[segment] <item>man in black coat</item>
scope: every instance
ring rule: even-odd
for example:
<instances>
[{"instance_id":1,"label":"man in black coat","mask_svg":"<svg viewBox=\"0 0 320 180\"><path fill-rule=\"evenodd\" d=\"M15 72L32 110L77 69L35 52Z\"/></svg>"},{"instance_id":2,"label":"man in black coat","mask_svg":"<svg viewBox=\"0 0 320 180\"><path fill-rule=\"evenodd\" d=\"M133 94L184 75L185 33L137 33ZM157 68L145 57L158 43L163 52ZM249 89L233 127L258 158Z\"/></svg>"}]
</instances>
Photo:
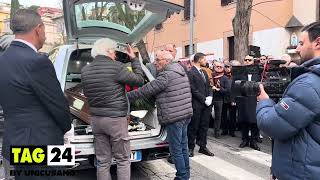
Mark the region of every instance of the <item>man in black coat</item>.
<instances>
[{"instance_id":1,"label":"man in black coat","mask_svg":"<svg viewBox=\"0 0 320 180\"><path fill-rule=\"evenodd\" d=\"M4 111L5 123L5 127L3 141L3 149L2 154L6 163L10 158L10 146L15 145L64 145L63 135L71 128L71 122L68 103L64 96L57 78L53 65L49 59L45 56L38 54L38 50L42 48L45 40L45 28L40 16L37 12L31 10L21 9L16 12L11 22L11 28L16 37L8 49L0 56L0 103ZM21 176L16 176L16 180L22 179L24 180L50 179L54 177L32 176L27 177ZM22 167L16 166L17 170ZM26 167L32 169L36 167Z\"/></svg>"},{"instance_id":2,"label":"man in black coat","mask_svg":"<svg viewBox=\"0 0 320 180\"><path fill-rule=\"evenodd\" d=\"M241 127L242 141L239 147L242 148L249 146L253 149L257 150L261 150L260 149L257 144L257 143L259 136L259 130L257 126L257 122L255 112L257 104L257 100L256 96L238 96L240 97L236 97L236 101L238 108L238 123L239 121ZM245 80L259 82L260 78L258 74L247 74L247 77L241 77L241 80ZM252 56L246 56L244 61L244 65L247 66L253 65L254 61ZM251 136L249 136L249 131L251 132Z\"/></svg>"},{"instance_id":3,"label":"man in black coat","mask_svg":"<svg viewBox=\"0 0 320 180\"><path fill-rule=\"evenodd\" d=\"M207 73L201 69L201 65L205 66L206 62L204 53L196 53L193 59L194 65L189 72L189 80L191 85L192 99L193 115L190 123L188 127L188 138L189 154L192 158L194 154L195 140L200 147L199 152L200 153L210 156L214 156L215 155L206 148L207 143L207 133L209 126L210 117L212 100L212 91Z\"/></svg>"}]
</instances>

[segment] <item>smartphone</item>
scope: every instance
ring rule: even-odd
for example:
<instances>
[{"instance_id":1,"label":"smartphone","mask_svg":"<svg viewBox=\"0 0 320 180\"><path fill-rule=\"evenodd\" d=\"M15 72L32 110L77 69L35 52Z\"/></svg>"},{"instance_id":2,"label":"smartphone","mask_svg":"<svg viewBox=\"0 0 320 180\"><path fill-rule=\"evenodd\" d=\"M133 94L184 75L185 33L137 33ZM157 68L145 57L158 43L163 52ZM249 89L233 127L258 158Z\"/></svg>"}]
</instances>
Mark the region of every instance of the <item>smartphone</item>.
<instances>
[{"instance_id":1,"label":"smartphone","mask_svg":"<svg viewBox=\"0 0 320 180\"><path fill-rule=\"evenodd\" d=\"M125 53L127 52L127 44L121 43L117 43L116 51L122 52Z\"/></svg>"}]
</instances>

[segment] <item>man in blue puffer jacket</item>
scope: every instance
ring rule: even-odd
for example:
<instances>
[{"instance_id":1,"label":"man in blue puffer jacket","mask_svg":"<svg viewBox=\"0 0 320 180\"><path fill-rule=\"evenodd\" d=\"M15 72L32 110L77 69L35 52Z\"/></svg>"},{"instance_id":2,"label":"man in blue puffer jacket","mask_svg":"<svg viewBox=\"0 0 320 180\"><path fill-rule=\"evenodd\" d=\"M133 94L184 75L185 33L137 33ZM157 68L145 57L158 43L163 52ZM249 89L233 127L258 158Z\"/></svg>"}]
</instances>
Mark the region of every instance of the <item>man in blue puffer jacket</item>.
<instances>
[{"instance_id":1,"label":"man in blue puffer jacket","mask_svg":"<svg viewBox=\"0 0 320 180\"><path fill-rule=\"evenodd\" d=\"M299 44L296 50L300 55L303 64L296 69L292 69L295 75L284 93L280 102L276 104L270 99L264 90L261 84L260 89L261 93L258 97L259 102L257 106L257 122L260 129L274 139L274 146L272 162L272 173L280 180L313 180L320 179L320 23L316 22L304 27L302 31Z\"/></svg>"}]
</instances>

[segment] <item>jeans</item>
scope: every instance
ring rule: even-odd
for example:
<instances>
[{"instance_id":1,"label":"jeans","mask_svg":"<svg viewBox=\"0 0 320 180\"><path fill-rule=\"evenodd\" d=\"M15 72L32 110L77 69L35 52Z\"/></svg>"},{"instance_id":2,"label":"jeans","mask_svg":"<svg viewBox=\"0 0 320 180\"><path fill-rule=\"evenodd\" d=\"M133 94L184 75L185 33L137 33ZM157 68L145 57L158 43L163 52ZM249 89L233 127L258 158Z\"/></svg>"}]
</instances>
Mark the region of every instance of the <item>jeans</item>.
<instances>
[{"instance_id":1,"label":"jeans","mask_svg":"<svg viewBox=\"0 0 320 180\"><path fill-rule=\"evenodd\" d=\"M167 125L166 128L168 136L170 151L171 156L174 163L177 171L175 180L176 179L183 180L188 180L190 177L189 155L188 145L187 128L190 121L190 119L186 119L188 120L183 120L173 123Z\"/></svg>"}]
</instances>

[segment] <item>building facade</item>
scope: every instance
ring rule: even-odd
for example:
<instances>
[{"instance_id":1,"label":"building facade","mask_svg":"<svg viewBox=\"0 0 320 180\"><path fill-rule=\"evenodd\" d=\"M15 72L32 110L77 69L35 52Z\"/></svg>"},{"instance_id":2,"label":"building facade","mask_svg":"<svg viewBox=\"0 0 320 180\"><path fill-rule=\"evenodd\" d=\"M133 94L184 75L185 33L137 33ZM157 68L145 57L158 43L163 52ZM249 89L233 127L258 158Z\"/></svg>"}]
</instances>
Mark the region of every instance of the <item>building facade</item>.
<instances>
[{"instance_id":1,"label":"building facade","mask_svg":"<svg viewBox=\"0 0 320 180\"><path fill-rule=\"evenodd\" d=\"M42 18L43 22L45 26L46 39L45 43L43 47L40 51L43 52L49 52L54 46L65 43L64 42L64 36L65 32L61 31L61 25L57 24L55 20L57 17L61 17L62 15L62 9L43 7L39 7L38 11ZM3 29L2 34L12 34L12 32L10 28L10 19L9 17L3 20ZM9 15L10 13L10 8L9 10Z\"/></svg>"},{"instance_id":2,"label":"building facade","mask_svg":"<svg viewBox=\"0 0 320 180\"><path fill-rule=\"evenodd\" d=\"M2 3L0 3L0 36L4 34L5 24L5 19L11 18L10 17L10 4Z\"/></svg>"},{"instance_id":3,"label":"building facade","mask_svg":"<svg viewBox=\"0 0 320 180\"><path fill-rule=\"evenodd\" d=\"M287 0L275 1L253 0L252 14L251 16L249 40L250 45L256 46L260 47L260 54L271 55L278 59L283 53L291 53L292 56L296 56L294 48L297 44L299 35L299 30L304 26L319 19L319 0ZM193 39L195 52L202 52L208 54L214 53L215 59L222 59L224 58L233 59L234 55L234 41L232 24L232 20L235 14L236 6L235 0L205 0L195 1L195 10ZM176 57L181 58L188 56L190 26L189 21L189 4L190 0L169 0L172 2L185 6L184 12L171 17L159 27L147 35L146 40L148 51L152 54L156 50L168 43L172 43L176 44L178 52Z\"/></svg>"}]
</instances>

